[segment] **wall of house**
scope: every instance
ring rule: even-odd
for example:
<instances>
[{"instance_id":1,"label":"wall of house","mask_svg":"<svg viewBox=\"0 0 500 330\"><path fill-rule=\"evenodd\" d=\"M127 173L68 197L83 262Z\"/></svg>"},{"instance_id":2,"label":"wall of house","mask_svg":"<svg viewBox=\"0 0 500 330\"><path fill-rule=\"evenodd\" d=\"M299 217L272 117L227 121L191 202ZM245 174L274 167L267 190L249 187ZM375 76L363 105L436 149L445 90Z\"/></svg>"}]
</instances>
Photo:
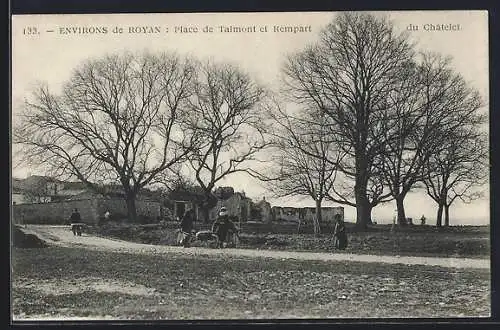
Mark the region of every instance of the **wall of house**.
<instances>
[{"instance_id":1,"label":"wall of house","mask_svg":"<svg viewBox=\"0 0 500 330\"><path fill-rule=\"evenodd\" d=\"M299 222L300 221L312 223L313 218L316 216L316 209L313 207L303 208L281 207L273 207L272 212L274 220L279 221ZM344 218L344 207L322 207L322 222L333 222L336 214L340 214L343 220Z\"/></svg>"},{"instance_id":2,"label":"wall of house","mask_svg":"<svg viewBox=\"0 0 500 330\"><path fill-rule=\"evenodd\" d=\"M120 198L101 198L97 200L97 207L96 211L101 218L104 214L107 211L119 218L125 218L127 215L127 208L125 200ZM144 218L151 220L155 219L162 215L161 207L160 203L156 201L146 200L136 200L136 205L137 215Z\"/></svg>"},{"instance_id":3,"label":"wall of house","mask_svg":"<svg viewBox=\"0 0 500 330\"><path fill-rule=\"evenodd\" d=\"M261 200L257 205L257 206L261 211L261 218L260 220L264 222L268 222L272 220L272 211L270 203L264 200Z\"/></svg>"},{"instance_id":4,"label":"wall of house","mask_svg":"<svg viewBox=\"0 0 500 330\"><path fill-rule=\"evenodd\" d=\"M300 218L300 209L298 208L286 207L273 207L272 209L274 217L274 220L278 221L282 221L299 222Z\"/></svg>"},{"instance_id":5,"label":"wall of house","mask_svg":"<svg viewBox=\"0 0 500 330\"><path fill-rule=\"evenodd\" d=\"M336 214L340 214L343 220L344 218L344 208L342 207L324 207L321 209L322 213L322 221L327 222L332 222L335 220L335 216ZM316 209L314 208L304 208L305 213L303 219L306 222L312 222L313 219L316 215Z\"/></svg>"},{"instance_id":6,"label":"wall of house","mask_svg":"<svg viewBox=\"0 0 500 330\"><path fill-rule=\"evenodd\" d=\"M223 206L227 208L229 216L234 216L240 218L244 221L249 219L251 210L250 200L242 197L240 194L234 194L229 198L225 200L218 200L216 206L209 211L209 215L212 222L214 220L217 218L220 208Z\"/></svg>"},{"instance_id":7,"label":"wall of house","mask_svg":"<svg viewBox=\"0 0 500 330\"><path fill-rule=\"evenodd\" d=\"M96 223L103 217L104 213L108 210L114 215L118 217L127 217L126 204L123 199L115 198L102 199L96 198L88 199L71 200L47 203L41 203L13 205L13 219L15 223L61 224L66 223L70 216L73 209L77 208L81 215L83 222L90 223ZM150 219L154 219L159 215L161 210L159 202L144 200L136 200L136 207L138 216Z\"/></svg>"}]
</instances>

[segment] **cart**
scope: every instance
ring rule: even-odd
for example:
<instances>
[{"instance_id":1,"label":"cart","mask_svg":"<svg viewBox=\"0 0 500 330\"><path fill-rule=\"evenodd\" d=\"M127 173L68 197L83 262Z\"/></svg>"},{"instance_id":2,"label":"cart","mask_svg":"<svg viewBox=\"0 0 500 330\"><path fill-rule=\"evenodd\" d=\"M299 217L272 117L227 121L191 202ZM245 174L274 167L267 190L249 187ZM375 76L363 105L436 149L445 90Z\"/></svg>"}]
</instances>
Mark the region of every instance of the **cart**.
<instances>
[{"instance_id":1,"label":"cart","mask_svg":"<svg viewBox=\"0 0 500 330\"><path fill-rule=\"evenodd\" d=\"M219 239L218 235L211 230L207 230L197 231L193 230L191 233L187 233L181 230L178 230L177 240L176 241L179 246L183 246L183 240L188 240L188 245L189 247L192 243L199 242L208 247L213 248L217 248L219 245ZM224 242L224 247L229 247L234 248L239 246L239 230L237 231L229 230L228 235L226 242Z\"/></svg>"}]
</instances>

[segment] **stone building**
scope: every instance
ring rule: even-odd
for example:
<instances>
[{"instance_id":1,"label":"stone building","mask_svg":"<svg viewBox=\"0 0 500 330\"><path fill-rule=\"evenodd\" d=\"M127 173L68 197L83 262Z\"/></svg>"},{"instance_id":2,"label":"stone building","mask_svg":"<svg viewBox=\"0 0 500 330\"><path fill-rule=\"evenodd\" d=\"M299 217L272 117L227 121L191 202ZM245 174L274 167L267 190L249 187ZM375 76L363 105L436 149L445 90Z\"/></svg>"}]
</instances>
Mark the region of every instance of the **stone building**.
<instances>
[{"instance_id":1,"label":"stone building","mask_svg":"<svg viewBox=\"0 0 500 330\"><path fill-rule=\"evenodd\" d=\"M175 219L181 219L187 209L194 209L195 213L195 219L198 221L202 221L203 215L202 208L205 201L205 197L203 193L199 192L195 192L182 190L178 190L170 193L168 197L171 203L172 207L172 212ZM216 206L216 201L214 197L210 198L208 203L210 208Z\"/></svg>"},{"instance_id":2,"label":"stone building","mask_svg":"<svg viewBox=\"0 0 500 330\"><path fill-rule=\"evenodd\" d=\"M263 199L257 202L255 205L260 211L260 218L259 220L264 222L268 222L272 221L272 210L271 205L263 196ZM254 220L256 219L251 219Z\"/></svg>"},{"instance_id":3,"label":"stone building","mask_svg":"<svg viewBox=\"0 0 500 330\"><path fill-rule=\"evenodd\" d=\"M230 195L224 195L217 199L217 203L215 207L210 210L210 220L212 221L216 219L219 211L223 206L227 208L229 216L236 218L240 221L244 222L250 220L250 215L252 199L247 198L243 192L236 192Z\"/></svg>"},{"instance_id":4,"label":"stone building","mask_svg":"<svg viewBox=\"0 0 500 330\"><path fill-rule=\"evenodd\" d=\"M207 203L209 211L209 222L213 222L217 218L219 210L223 206L227 208L229 215L239 220L237 221L246 221L250 219L251 203L252 203L251 199L246 197L244 192L234 192L233 187L220 187L215 189L207 202L204 194L199 189L193 188L192 191L180 190L172 192L168 197L172 205L174 215L180 219L184 213L186 209L194 208L196 221L203 221L203 203Z\"/></svg>"}]
</instances>

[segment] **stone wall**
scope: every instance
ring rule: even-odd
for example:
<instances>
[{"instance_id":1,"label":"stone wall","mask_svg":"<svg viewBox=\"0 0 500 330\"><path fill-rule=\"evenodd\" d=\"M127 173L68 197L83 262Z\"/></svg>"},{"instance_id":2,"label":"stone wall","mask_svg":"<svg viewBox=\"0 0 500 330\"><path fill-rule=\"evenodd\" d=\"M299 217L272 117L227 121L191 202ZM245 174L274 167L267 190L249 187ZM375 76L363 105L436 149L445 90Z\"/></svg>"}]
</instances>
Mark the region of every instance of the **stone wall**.
<instances>
[{"instance_id":1,"label":"stone wall","mask_svg":"<svg viewBox=\"0 0 500 330\"><path fill-rule=\"evenodd\" d=\"M26 223L43 224L63 224L67 222L74 208L77 208L81 215L82 221L92 223L96 222L98 218L97 207L97 201L94 199L83 199L81 200L74 200L58 202L25 204L13 205L13 218L15 223L22 224Z\"/></svg>"},{"instance_id":2,"label":"stone wall","mask_svg":"<svg viewBox=\"0 0 500 330\"><path fill-rule=\"evenodd\" d=\"M101 218L107 210L111 213L111 215L117 218L125 218L127 215L127 209L125 200L120 198L102 198L97 200L97 212ZM147 200L136 200L136 210L138 216L149 220L153 220L163 215L163 211L159 202Z\"/></svg>"},{"instance_id":3,"label":"stone wall","mask_svg":"<svg viewBox=\"0 0 500 330\"><path fill-rule=\"evenodd\" d=\"M109 210L114 218L125 218L127 213L126 204L124 200L119 198L89 198L83 199L44 203L25 204L13 205L13 218L15 223L22 224L26 223L41 224L63 224L67 222L71 214L73 209L77 208L81 215L83 222L90 223L96 223L103 217L105 212ZM136 207L138 216L148 220L155 220L162 211L159 202L146 200L136 200Z\"/></svg>"},{"instance_id":4,"label":"stone wall","mask_svg":"<svg viewBox=\"0 0 500 330\"><path fill-rule=\"evenodd\" d=\"M276 206L272 208L273 219L276 221L284 221L297 222L302 221L308 223L312 223L313 218L316 216L316 209L313 207L296 208L290 207L278 207ZM336 214L340 214L343 220L344 218L344 207L322 207L322 222L333 222Z\"/></svg>"}]
</instances>

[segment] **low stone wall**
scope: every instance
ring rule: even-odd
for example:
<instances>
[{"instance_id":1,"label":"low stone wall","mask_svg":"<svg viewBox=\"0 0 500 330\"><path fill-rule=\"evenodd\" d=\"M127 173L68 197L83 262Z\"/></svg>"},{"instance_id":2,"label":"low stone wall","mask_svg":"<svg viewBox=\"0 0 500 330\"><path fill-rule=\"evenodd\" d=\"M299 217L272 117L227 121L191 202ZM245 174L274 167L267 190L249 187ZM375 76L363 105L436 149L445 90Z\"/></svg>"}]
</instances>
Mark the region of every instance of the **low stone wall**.
<instances>
[{"instance_id":1,"label":"low stone wall","mask_svg":"<svg viewBox=\"0 0 500 330\"><path fill-rule=\"evenodd\" d=\"M98 218L97 207L97 201L93 199L84 199L80 200L74 200L57 202L25 204L13 205L13 219L15 224L66 224L73 210L76 208L78 209L84 222L93 223L97 222Z\"/></svg>"},{"instance_id":2,"label":"low stone wall","mask_svg":"<svg viewBox=\"0 0 500 330\"><path fill-rule=\"evenodd\" d=\"M114 198L103 198L97 200L97 205L96 205L98 217L102 219L106 211L109 211L113 219L122 219L126 218L127 214L127 208L126 203L124 199ZM159 202L146 200L136 200L136 208L137 214L139 218L142 222L151 222L156 220L159 216L161 217L163 213Z\"/></svg>"},{"instance_id":3,"label":"low stone wall","mask_svg":"<svg viewBox=\"0 0 500 330\"><path fill-rule=\"evenodd\" d=\"M120 219L126 218L126 202L122 199L114 198L100 199L93 198L89 199L84 199L45 203L23 204L17 204L12 206L14 223L19 224L66 224L73 210L77 208L81 215L82 221L90 224L97 223L102 219L105 212L109 210L113 217ZM137 200L136 205L138 217L143 220L147 220L152 221L160 215L161 211L160 203L153 201L141 200Z\"/></svg>"},{"instance_id":4,"label":"low stone wall","mask_svg":"<svg viewBox=\"0 0 500 330\"><path fill-rule=\"evenodd\" d=\"M255 222L241 222L241 229L243 233L252 234L295 234L299 233L304 234L314 234L313 225L302 225L299 232L297 224ZM180 222L176 221L163 221L159 227L175 230L180 229ZM212 223L206 224L197 221L194 226L196 231L207 230L211 230ZM334 226L327 223L321 224L321 233L326 234L333 233ZM238 222L234 223L239 226Z\"/></svg>"},{"instance_id":5,"label":"low stone wall","mask_svg":"<svg viewBox=\"0 0 500 330\"><path fill-rule=\"evenodd\" d=\"M304 234L310 234L314 233L314 229L312 225L301 225L299 230L298 224L276 223L242 223L242 231L246 233L251 233L262 234L266 233L277 234L295 234L299 233ZM333 233L334 225L329 223L321 224L321 233Z\"/></svg>"}]
</instances>

